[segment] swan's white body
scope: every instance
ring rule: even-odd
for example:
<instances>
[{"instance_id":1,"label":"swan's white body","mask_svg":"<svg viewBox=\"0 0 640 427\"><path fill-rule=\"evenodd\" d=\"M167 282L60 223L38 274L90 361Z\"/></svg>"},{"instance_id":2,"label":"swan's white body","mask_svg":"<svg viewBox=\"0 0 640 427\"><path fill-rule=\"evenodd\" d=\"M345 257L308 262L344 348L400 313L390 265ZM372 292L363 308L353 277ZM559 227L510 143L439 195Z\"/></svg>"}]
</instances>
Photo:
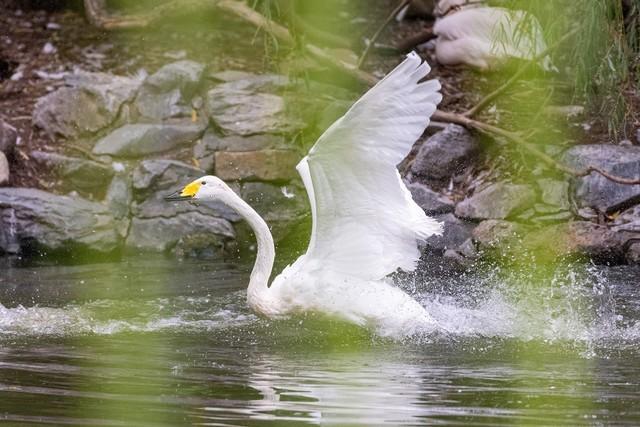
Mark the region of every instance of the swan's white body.
<instances>
[{"instance_id":1,"label":"swan's white body","mask_svg":"<svg viewBox=\"0 0 640 427\"><path fill-rule=\"evenodd\" d=\"M547 49L542 29L536 18L521 10L512 10L496 7L491 7L466 0L442 0L437 4L436 13L444 16L438 19L434 26L434 33L438 36L436 42L436 56L439 63L447 65L465 64L482 69L492 68L510 58L531 60ZM547 55L541 62L541 66L548 71L555 69Z\"/></svg>"},{"instance_id":2,"label":"swan's white body","mask_svg":"<svg viewBox=\"0 0 640 427\"><path fill-rule=\"evenodd\" d=\"M413 201L396 168L426 127L441 98L439 83L435 80L418 83L431 69L413 52L397 67L353 105L351 109L325 132L297 167L308 193L313 217L312 235L307 252L275 278L269 287L268 283L275 255L274 243L267 224L252 208L216 177L206 176L189 184L176 199L215 199L226 203L248 221L257 238L257 257L248 288L247 302L255 311L272 318L286 317L298 313L317 312L376 329L381 335L401 336L436 327L435 322L419 303L389 282L386 277L398 269L413 270L419 257L418 242L442 231L441 224L426 216L421 208Z\"/></svg>"}]
</instances>

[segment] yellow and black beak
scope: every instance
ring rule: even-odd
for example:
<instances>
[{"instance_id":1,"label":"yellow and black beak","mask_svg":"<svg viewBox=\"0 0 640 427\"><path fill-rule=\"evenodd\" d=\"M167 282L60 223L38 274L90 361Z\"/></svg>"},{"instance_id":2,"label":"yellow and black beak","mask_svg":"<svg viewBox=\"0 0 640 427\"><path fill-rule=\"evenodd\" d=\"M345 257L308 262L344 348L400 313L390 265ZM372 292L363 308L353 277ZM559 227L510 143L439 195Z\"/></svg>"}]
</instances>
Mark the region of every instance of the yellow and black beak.
<instances>
[{"instance_id":1,"label":"yellow and black beak","mask_svg":"<svg viewBox=\"0 0 640 427\"><path fill-rule=\"evenodd\" d=\"M177 191L169 195L164 197L164 200L169 201L185 201L192 200L197 193L202 183L195 181L185 186L182 191Z\"/></svg>"}]
</instances>

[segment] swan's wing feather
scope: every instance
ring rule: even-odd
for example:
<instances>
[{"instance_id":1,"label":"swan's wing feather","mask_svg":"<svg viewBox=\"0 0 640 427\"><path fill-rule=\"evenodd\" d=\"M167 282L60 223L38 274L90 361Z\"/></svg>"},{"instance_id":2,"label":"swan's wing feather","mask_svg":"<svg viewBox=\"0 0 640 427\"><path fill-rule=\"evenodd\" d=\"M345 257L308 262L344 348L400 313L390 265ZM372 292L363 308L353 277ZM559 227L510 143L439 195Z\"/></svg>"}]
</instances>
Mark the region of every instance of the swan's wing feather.
<instances>
[{"instance_id":1,"label":"swan's wing feather","mask_svg":"<svg viewBox=\"0 0 640 427\"><path fill-rule=\"evenodd\" d=\"M313 264L317 268L373 280L381 278L399 269L412 271L419 256L418 241L441 232L441 225L425 215L422 209L413 201L396 168L423 132L441 99L439 82L434 80L418 83L431 70L414 52L397 67L353 105L347 113L333 124L319 139L298 167L311 201L313 220L313 227L310 245L304 258L308 268Z\"/></svg>"}]
</instances>

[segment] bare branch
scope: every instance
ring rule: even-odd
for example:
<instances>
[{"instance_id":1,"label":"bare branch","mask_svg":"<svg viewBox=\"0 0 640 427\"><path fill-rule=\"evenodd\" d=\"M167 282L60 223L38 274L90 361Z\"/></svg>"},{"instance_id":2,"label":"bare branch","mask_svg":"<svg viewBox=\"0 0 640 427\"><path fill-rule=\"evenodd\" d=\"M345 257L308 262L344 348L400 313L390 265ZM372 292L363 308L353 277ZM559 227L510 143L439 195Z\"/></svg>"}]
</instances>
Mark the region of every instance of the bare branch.
<instances>
[{"instance_id":1,"label":"bare branch","mask_svg":"<svg viewBox=\"0 0 640 427\"><path fill-rule=\"evenodd\" d=\"M411 0L401 0L399 4L392 11L374 34L365 49L362 53L359 59L357 64L357 68L361 68L369 53L372 48L382 32L387 26L398 14L405 7L409 4Z\"/></svg>"}]
</instances>

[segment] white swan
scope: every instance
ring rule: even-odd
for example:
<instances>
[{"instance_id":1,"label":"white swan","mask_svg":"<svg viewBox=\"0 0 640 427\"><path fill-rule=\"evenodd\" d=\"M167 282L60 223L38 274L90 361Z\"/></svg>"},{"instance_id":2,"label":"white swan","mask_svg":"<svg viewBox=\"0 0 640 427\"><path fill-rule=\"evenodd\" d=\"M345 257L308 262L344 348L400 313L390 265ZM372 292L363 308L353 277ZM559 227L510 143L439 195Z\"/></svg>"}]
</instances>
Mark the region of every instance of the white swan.
<instances>
[{"instance_id":1,"label":"white swan","mask_svg":"<svg viewBox=\"0 0 640 427\"><path fill-rule=\"evenodd\" d=\"M321 313L374 329L383 336L407 336L426 328L433 330L436 323L421 305L384 278L398 269L413 270L419 257L418 242L442 231L441 224L428 217L412 199L396 168L425 129L441 98L439 81L433 80L419 83L430 71L428 64L422 61L416 53L410 53L405 60L360 99L320 137L309 153L297 166L309 196L313 219L311 239L307 251L268 285L275 254L273 239L266 223L258 214L220 179L214 176L205 176L188 184L183 190L168 196L166 200L218 200L230 206L250 224L257 239L257 255L247 291L247 300L252 309L270 318L282 318L293 314L310 312Z\"/></svg>"}]
</instances>

